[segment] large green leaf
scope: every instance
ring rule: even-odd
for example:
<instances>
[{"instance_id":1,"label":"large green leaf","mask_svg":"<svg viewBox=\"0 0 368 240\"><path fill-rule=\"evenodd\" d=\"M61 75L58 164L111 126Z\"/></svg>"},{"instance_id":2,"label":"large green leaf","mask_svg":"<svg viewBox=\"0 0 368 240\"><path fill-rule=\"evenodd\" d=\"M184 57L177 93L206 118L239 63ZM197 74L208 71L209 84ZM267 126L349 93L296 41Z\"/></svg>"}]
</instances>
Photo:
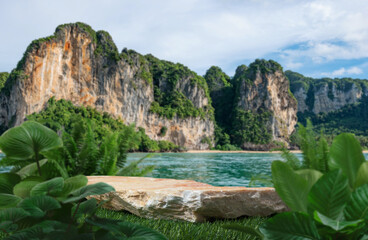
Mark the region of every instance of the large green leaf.
<instances>
[{"instance_id":1,"label":"large green leaf","mask_svg":"<svg viewBox=\"0 0 368 240\"><path fill-rule=\"evenodd\" d=\"M320 223L331 228L336 231L340 231L346 228L358 228L358 226L359 224L364 222L364 220L362 219L357 220L353 221L347 221L335 220L328 217L316 211L314 213L314 219Z\"/></svg>"},{"instance_id":2,"label":"large green leaf","mask_svg":"<svg viewBox=\"0 0 368 240\"><path fill-rule=\"evenodd\" d=\"M281 198L288 207L294 211L302 211L307 212L307 198L310 188L309 183L301 176L293 171L293 169L287 164L281 161L274 161L272 164L272 175L274 186L277 192Z\"/></svg>"},{"instance_id":3,"label":"large green leaf","mask_svg":"<svg viewBox=\"0 0 368 240\"><path fill-rule=\"evenodd\" d=\"M357 188L365 184L368 184L368 161L365 161L365 162L361 164L358 171L356 180L355 184L355 188Z\"/></svg>"},{"instance_id":4,"label":"large green leaf","mask_svg":"<svg viewBox=\"0 0 368 240\"><path fill-rule=\"evenodd\" d=\"M7 157L14 159L22 160L29 159L42 152L57 148L62 146L62 141L56 133L52 130L36 122L28 121L17 127L12 128L6 131L0 138L0 149L4 152Z\"/></svg>"},{"instance_id":5,"label":"large green leaf","mask_svg":"<svg viewBox=\"0 0 368 240\"><path fill-rule=\"evenodd\" d=\"M344 213L347 220L352 220L363 219L368 220L368 184L366 184L358 188L352 193L350 201L346 205Z\"/></svg>"},{"instance_id":6,"label":"large green leaf","mask_svg":"<svg viewBox=\"0 0 368 240\"><path fill-rule=\"evenodd\" d=\"M276 240L304 240L308 239L319 240L320 238L317 228L315 224L311 218L307 214L296 212L287 212L285 213L277 214L277 215L269 219L261 225L260 229L261 233L265 236L265 239Z\"/></svg>"},{"instance_id":7,"label":"large green leaf","mask_svg":"<svg viewBox=\"0 0 368 240\"><path fill-rule=\"evenodd\" d=\"M97 200L94 198L92 198L90 199L79 204L79 205L80 206L76 205L72 208L72 212L75 217L78 218L85 216L88 216L94 214L97 209Z\"/></svg>"},{"instance_id":8,"label":"large green leaf","mask_svg":"<svg viewBox=\"0 0 368 240\"><path fill-rule=\"evenodd\" d=\"M350 190L348 180L344 175L341 170L335 170L327 173L318 180L309 193L308 198L308 207L312 212L316 210L322 214L332 219L339 220L343 217L343 210L347 201L349 201L351 193Z\"/></svg>"},{"instance_id":9,"label":"large green leaf","mask_svg":"<svg viewBox=\"0 0 368 240\"><path fill-rule=\"evenodd\" d=\"M51 195L62 191L64 184L64 180L62 177L58 177L38 184L32 188L31 193L30 191L31 196L47 195Z\"/></svg>"},{"instance_id":10,"label":"large green leaf","mask_svg":"<svg viewBox=\"0 0 368 240\"><path fill-rule=\"evenodd\" d=\"M19 220L28 216L29 216L29 213L24 210L20 208L9 208L1 210L0 211L0 222L5 221L10 221L15 222Z\"/></svg>"},{"instance_id":11,"label":"large green leaf","mask_svg":"<svg viewBox=\"0 0 368 240\"><path fill-rule=\"evenodd\" d=\"M36 162L34 163L29 164L18 171L17 174L23 178L34 175L36 175L37 169L38 171L37 164ZM42 166L47 163L48 159L44 159L39 161L39 165Z\"/></svg>"},{"instance_id":12,"label":"large green leaf","mask_svg":"<svg viewBox=\"0 0 368 240\"><path fill-rule=\"evenodd\" d=\"M79 176L76 176L65 179L63 188L61 192L56 195L57 196L61 199L65 198L66 197L72 192L78 189L87 185L88 181L87 177L82 175L77 175Z\"/></svg>"},{"instance_id":13,"label":"large green leaf","mask_svg":"<svg viewBox=\"0 0 368 240\"><path fill-rule=\"evenodd\" d=\"M334 139L330 149L330 167L332 168L339 167L348 178L350 187L352 188L355 186L355 182L357 177L358 170L361 165L365 160L360 144L353 134L343 133L338 136Z\"/></svg>"},{"instance_id":14,"label":"large green leaf","mask_svg":"<svg viewBox=\"0 0 368 240\"><path fill-rule=\"evenodd\" d=\"M323 174L320 172L316 170L312 169L303 169L295 171L298 175L302 176L308 183L309 187L311 188Z\"/></svg>"},{"instance_id":15,"label":"large green leaf","mask_svg":"<svg viewBox=\"0 0 368 240\"><path fill-rule=\"evenodd\" d=\"M80 200L88 196L95 195L99 195L113 191L115 191L115 189L111 186L105 183L99 182L99 183L88 185L79 189L76 190L71 193L71 197L70 197L63 201L63 203L75 202Z\"/></svg>"},{"instance_id":16,"label":"large green leaf","mask_svg":"<svg viewBox=\"0 0 368 240\"><path fill-rule=\"evenodd\" d=\"M0 193L0 209L8 208L10 207L14 207L23 199L19 197L12 194L10 194Z\"/></svg>"},{"instance_id":17,"label":"large green leaf","mask_svg":"<svg viewBox=\"0 0 368 240\"><path fill-rule=\"evenodd\" d=\"M61 206L59 202L53 198L49 196L36 196L28 198L26 198L18 205L26 211L33 217L38 218L45 216L46 212L52 210L56 209L61 208Z\"/></svg>"},{"instance_id":18,"label":"large green leaf","mask_svg":"<svg viewBox=\"0 0 368 240\"><path fill-rule=\"evenodd\" d=\"M34 179L24 180L19 183L14 187L13 191L14 195L18 196L22 198L25 198L30 196L30 191L31 193L32 188L41 182L43 181L39 179Z\"/></svg>"},{"instance_id":19,"label":"large green leaf","mask_svg":"<svg viewBox=\"0 0 368 240\"><path fill-rule=\"evenodd\" d=\"M0 193L3 193L12 194L14 186L20 182L20 176L14 173L1 173L0 176Z\"/></svg>"}]
</instances>

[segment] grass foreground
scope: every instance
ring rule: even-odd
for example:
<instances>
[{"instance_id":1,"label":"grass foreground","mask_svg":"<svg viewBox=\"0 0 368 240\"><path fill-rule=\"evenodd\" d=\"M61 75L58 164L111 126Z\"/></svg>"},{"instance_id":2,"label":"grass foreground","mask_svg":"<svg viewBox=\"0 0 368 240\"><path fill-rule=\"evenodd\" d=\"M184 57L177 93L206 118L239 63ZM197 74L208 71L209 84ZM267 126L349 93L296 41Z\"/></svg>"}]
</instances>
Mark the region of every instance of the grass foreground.
<instances>
[{"instance_id":1,"label":"grass foreground","mask_svg":"<svg viewBox=\"0 0 368 240\"><path fill-rule=\"evenodd\" d=\"M222 226L229 224L239 224L245 226L249 226L256 227L262 224L267 218L257 217L242 218L231 220L218 220L210 222L200 223L195 223L180 221L157 219L145 219L126 212L121 212L104 209L100 209L97 213L98 216L103 217L107 217L111 219L116 219L126 221L148 227L158 231L165 235L170 240L242 240L252 240L256 238L248 234L222 228Z\"/></svg>"}]
</instances>

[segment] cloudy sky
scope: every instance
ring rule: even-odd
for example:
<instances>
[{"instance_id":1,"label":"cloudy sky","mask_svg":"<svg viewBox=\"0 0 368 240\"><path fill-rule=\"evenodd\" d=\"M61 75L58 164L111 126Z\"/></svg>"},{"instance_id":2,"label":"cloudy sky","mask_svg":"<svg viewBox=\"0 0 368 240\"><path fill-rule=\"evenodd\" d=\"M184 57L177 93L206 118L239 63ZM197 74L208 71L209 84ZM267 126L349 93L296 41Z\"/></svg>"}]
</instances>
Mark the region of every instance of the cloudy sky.
<instances>
[{"instance_id":1,"label":"cloudy sky","mask_svg":"<svg viewBox=\"0 0 368 240\"><path fill-rule=\"evenodd\" d=\"M236 67L241 64L249 64L257 58L273 59L281 63L285 70L289 69L313 77L339 77L368 78L368 1L364 0L315 0L159 0L69 0L57 1L35 0L0 0L0 24L1 28L0 47L0 71L11 71L20 59L28 44L35 39L51 35L59 24L80 21L89 24L96 30L104 30L109 31L120 51L125 47L146 54L150 53L163 59L182 63L202 75L211 65L217 65L230 75L233 75Z\"/></svg>"}]
</instances>

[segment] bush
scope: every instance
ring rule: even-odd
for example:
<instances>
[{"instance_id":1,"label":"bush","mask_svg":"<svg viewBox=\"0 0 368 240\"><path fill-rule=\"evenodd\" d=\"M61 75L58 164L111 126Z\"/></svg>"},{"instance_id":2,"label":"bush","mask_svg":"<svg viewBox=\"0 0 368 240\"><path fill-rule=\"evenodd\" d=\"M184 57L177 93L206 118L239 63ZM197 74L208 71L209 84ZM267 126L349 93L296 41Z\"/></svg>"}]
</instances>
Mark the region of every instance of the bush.
<instances>
[{"instance_id":1,"label":"bush","mask_svg":"<svg viewBox=\"0 0 368 240\"><path fill-rule=\"evenodd\" d=\"M163 235L155 231L138 225L96 216L97 209L100 205L95 198L84 199L91 196L105 194L116 190L106 183L99 183L87 185L88 180L83 174L69 178L66 175L66 168L63 161L59 161L52 158L52 151L58 149L63 145L62 141L55 132L36 122L25 122L21 126L10 129L0 137L0 148L5 155L4 161L16 165L11 173L0 173L0 229L5 235L7 239L109 239L123 239L130 237L144 239L166 239ZM59 173L59 175L50 179L50 172ZM18 166L24 166L19 170L15 170Z\"/></svg>"},{"instance_id":2,"label":"bush","mask_svg":"<svg viewBox=\"0 0 368 240\"><path fill-rule=\"evenodd\" d=\"M160 130L160 136L164 137L166 135L167 131L168 130L166 126L163 126Z\"/></svg>"},{"instance_id":3,"label":"bush","mask_svg":"<svg viewBox=\"0 0 368 240\"><path fill-rule=\"evenodd\" d=\"M243 231L251 231L256 236L261 239L356 239L366 239L368 235L368 163L365 159L360 146L354 135L343 133L334 139L329 151L328 167L325 167L326 161L318 161L318 156L303 160L305 168L301 170L294 170L288 162L276 161L272 162L272 179L276 190L278 194L291 211L279 214L265 221L259 229L253 229L243 228Z\"/></svg>"},{"instance_id":4,"label":"bush","mask_svg":"<svg viewBox=\"0 0 368 240\"><path fill-rule=\"evenodd\" d=\"M150 139L145 133L144 128L138 131L132 130L135 129L135 125L126 126L121 119L117 119L106 113L100 113L95 109L88 107L82 107L74 106L71 102L62 99L57 101L53 98L50 98L45 109L38 113L34 113L27 116L27 119L38 122L48 127L57 132L64 132L69 135L73 134L76 124L82 119L85 123L90 121L90 124L93 129L93 137L97 145L99 145L103 139L107 138L113 132L118 132L126 135L120 138L129 143L130 143L127 151L145 151L152 152L160 150L156 141Z\"/></svg>"}]
</instances>

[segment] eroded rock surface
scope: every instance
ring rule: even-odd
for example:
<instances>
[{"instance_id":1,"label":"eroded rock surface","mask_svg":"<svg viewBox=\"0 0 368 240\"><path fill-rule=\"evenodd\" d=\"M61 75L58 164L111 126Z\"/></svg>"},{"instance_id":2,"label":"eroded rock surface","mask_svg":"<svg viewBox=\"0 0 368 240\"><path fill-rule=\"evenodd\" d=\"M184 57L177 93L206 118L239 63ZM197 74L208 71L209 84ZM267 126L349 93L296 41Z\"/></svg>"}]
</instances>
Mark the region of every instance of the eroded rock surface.
<instances>
[{"instance_id":1,"label":"eroded rock surface","mask_svg":"<svg viewBox=\"0 0 368 240\"><path fill-rule=\"evenodd\" d=\"M276 213L288 210L273 188L220 187L211 186L211 185L190 180L185 180L163 179L139 177L97 176L89 176L89 184L100 182L104 182L113 186L117 191L99 196L94 196L99 200L111 199L103 207L115 210L125 210L139 216L149 218L178 219L193 222L202 222L208 219L219 218L227 219L236 218L242 216L267 216Z\"/></svg>"},{"instance_id":2,"label":"eroded rock surface","mask_svg":"<svg viewBox=\"0 0 368 240\"><path fill-rule=\"evenodd\" d=\"M200 84L201 77L184 67L180 68L187 70L185 74L175 73L174 80L164 72L153 73L149 59L133 51L124 50L119 54L109 34L103 31L94 32L88 25L78 23L58 26L53 36L35 41L29 46L23 58L12 73L0 95L0 125L2 132L10 127L21 124L29 114L43 110L50 98L70 100L74 104L80 106L90 106L102 112L106 112L120 118L127 124L135 123L137 127L143 127L150 138L156 140L168 140L189 149L207 149L209 145L202 142L203 138L213 138L214 124L211 119L210 102L209 98L206 94L206 85ZM151 112L151 105L155 101L154 90L155 86L162 88L169 86L182 98L204 113L202 116L177 117L167 118ZM167 130L165 137L160 132L164 126ZM165 62L160 60L150 57L160 64ZM175 69L178 64L169 63Z\"/></svg>"}]
</instances>

